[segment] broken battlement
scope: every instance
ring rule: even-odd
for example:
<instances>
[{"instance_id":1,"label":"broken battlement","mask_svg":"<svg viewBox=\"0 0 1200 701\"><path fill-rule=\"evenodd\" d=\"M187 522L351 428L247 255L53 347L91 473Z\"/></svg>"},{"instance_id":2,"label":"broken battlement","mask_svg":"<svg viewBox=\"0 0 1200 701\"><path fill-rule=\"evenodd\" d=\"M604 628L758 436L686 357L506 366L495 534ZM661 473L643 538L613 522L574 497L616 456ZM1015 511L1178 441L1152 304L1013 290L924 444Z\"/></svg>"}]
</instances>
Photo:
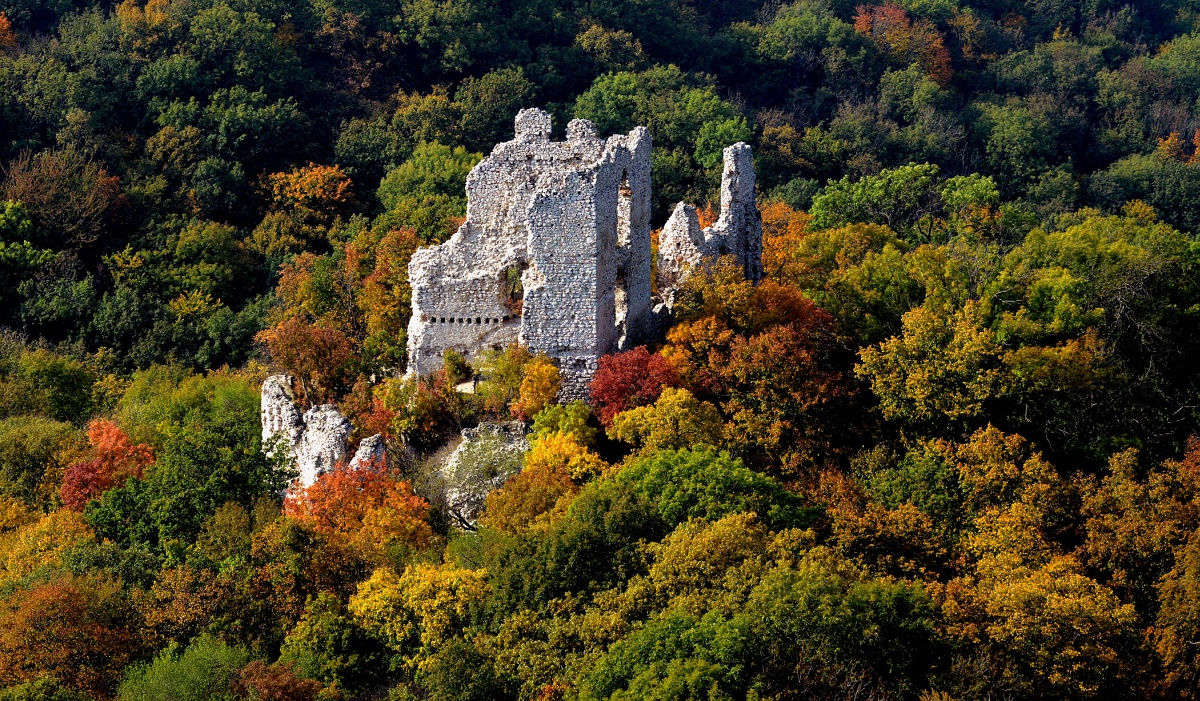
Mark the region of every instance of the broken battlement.
<instances>
[{"instance_id":1,"label":"broken battlement","mask_svg":"<svg viewBox=\"0 0 1200 701\"><path fill-rule=\"evenodd\" d=\"M584 397L600 356L654 340L668 307L652 297L652 258L650 238L650 133L643 127L601 140L590 121L575 119L568 124L566 141L551 141L551 116L542 110L524 109L516 116L514 140L500 144L470 172L467 181L467 219L448 242L416 251L409 266L413 305L408 342L410 372L425 374L440 368L444 351L451 348L468 356L518 341L534 353L543 353L556 360L562 373L564 398ZM711 228L700 230L694 206L680 204L662 231L658 260L660 291L666 292L683 280L689 269L719 255L734 255L753 281L761 277L761 223L755 204L751 147L741 142L725 149L720 218Z\"/></svg>"}]
</instances>

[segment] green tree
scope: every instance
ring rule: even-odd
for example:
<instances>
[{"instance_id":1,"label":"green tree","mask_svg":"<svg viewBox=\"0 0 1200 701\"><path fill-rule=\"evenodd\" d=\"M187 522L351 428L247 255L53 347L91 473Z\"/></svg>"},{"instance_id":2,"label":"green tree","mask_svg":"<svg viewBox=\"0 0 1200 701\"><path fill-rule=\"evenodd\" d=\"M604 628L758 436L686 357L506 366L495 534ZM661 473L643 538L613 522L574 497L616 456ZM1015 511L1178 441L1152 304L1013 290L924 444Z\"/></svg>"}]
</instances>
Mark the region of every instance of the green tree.
<instances>
[{"instance_id":1,"label":"green tree","mask_svg":"<svg viewBox=\"0 0 1200 701\"><path fill-rule=\"evenodd\" d=\"M655 212L664 215L678 200L701 201L710 198L717 183L723 147L751 138L749 125L733 106L720 98L713 86L701 78L688 75L675 66L658 66L639 73L623 72L601 76L575 101L574 116L591 120L602 134L626 132L639 124L649 128L656 145L652 158L652 169L656 184L654 199Z\"/></svg>"},{"instance_id":2,"label":"green tree","mask_svg":"<svg viewBox=\"0 0 1200 701\"><path fill-rule=\"evenodd\" d=\"M179 377L162 368L139 375L117 407L125 417L132 437L143 438L155 449L156 462L143 479L130 479L124 487L108 491L100 501L91 503L85 513L90 524L108 538L123 544L142 543L169 551L195 539L205 521L227 502L238 502L248 509L259 496L277 493L288 476L262 454L258 424L259 394L249 378L217 373Z\"/></svg>"},{"instance_id":3,"label":"green tree","mask_svg":"<svg viewBox=\"0 0 1200 701\"><path fill-rule=\"evenodd\" d=\"M775 528L808 526L818 516L819 508L806 504L805 499L787 490L774 480L747 469L741 461L709 448L666 450L651 454L628 465L610 478L611 482L645 498L668 525L673 527L691 518L717 519L732 513L754 511L767 524Z\"/></svg>"},{"instance_id":4,"label":"green tree","mask_svg":"<svg viewBox=\"0 0 1200 701\"><path fill-rule=\"evenodd\" d=\"M383 648L362 629L346 611L343 603L329 594L322 593L307 603L304 617L287 634L280 652L280 663L291 666L304 677L320 680L338 688L352 691L369 687L377 682L386 663Z\"/></svg>"},{"instance_id":5,"label":"green tree","mask_svg":"<svg viewBox=\"0 0 1200 701\"><path fill-rule=\"evenodd\" d=\"M556 433L565 433L571 435L580 446L589 447L596 441L597 429L588 424L592 414L590 407L580 399L566 404L549 404L534 416L532 427L532 437L535 438Z\"/></svg>"},{"instance_id":6,"label":"green tree","mask_svg":"<svg viewBox=\"0 0 1200 701\"><path fill-rule=\"evenodd\" d=\"M455 100L462 114L459 125L462 141L468 148L477 151L487 151L498 142L512 140L514 118L518 111L536 102L537 88L526 78L522 69L503 68L490 71L479 78L466 78L455 93Z\"/></svg>"},{"instance_id":7,"label":"green tree","mask_svg":"<svg viewBox=\"0 0 1200 701\"><path fill-rule=\"evenodd\" d=\"M442 242L452 233L455 221L464 216L466 207L465 184L468 173L481 158L481 154L469 152L461 146L452 148L434 142L430 143L422 142L416 146L410 158L387 174L380 183L377 196L387 210L379 221L395 227L411 227L427 242Z\"/></svg>"},{"instance_id":8,"label":"green tree","mask_svg":"<svg viewBox=\"0 0 1200 701\"><path fill-rule=\"evenodd\" d=\"M65 688L53 677L44 677L36 681L21 684L4 689L0 689L0 701L87 701L88 697Z\"/></svg>"},{"instance_id":9,"label":"green tree","mask_svg":"<svg viewBox=\"0 0 1200 701\"><path fill-rule=\"evenodd\" d=\"M132 666L127 672L118 692L120 701L161 701L165 699L179 699L183 701L233 700L232 684L239 669L249 661L250 655L245 649L228 645L212 635L204 635L197 638L183 650L172 650L162 653L151 662Z\"/></svg>"},{"instance_id":10,"label":"green tree","mask_svg":"<svg viewBox=\"0 0 1200 701\"><path fill-rule=\"evenodd\" d=\"M815 228L831 228L852 223L869 223L880 224L901 233L911 242L927 241L932 237L934 230L933 217L942 211L941 191L938 166L929 164L913 164L892 170L884 170L875 176L865 177L855 181L848 176L837 182L833 182L814 198L810 210Z\"/></svg>"},{"instance_id":11,"label":"green tree","mask_svg":"<svg viewBox=\"0 0 1200 701\"><path fill-rule=\"evenodd\" d=\"M30 504L51 504L57 491L57 484L68 462L83 449L85 440L81 431L70 424L36 416L20 416L0 420L0 491L7 495L21 499Z\"/></svg>"}]
</instances>

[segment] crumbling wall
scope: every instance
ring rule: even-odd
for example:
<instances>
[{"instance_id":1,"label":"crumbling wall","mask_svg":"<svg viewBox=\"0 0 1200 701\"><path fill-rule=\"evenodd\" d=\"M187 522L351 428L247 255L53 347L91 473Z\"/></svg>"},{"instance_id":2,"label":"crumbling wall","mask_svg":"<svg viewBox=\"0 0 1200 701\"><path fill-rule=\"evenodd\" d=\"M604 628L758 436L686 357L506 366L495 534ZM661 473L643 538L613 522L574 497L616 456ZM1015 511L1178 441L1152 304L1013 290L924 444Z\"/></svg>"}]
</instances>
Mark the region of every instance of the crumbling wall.
<instances>
[{"instance_id":1,"label":"crumbling wall","mask_svg":"<svg viewBox=\"0 0 1200 701\"><path fill-rule=\"evenodd\" d=\"M530 350L556 359L563 377L562 399L584 398L600 356L653 340L670 305L670 289L706 258L729 254L742 261L749 279L761 278L761 225L754 199L755 182L750 147L741 142L724 150L720 219L711 228L700 230L693 206L680 204L664 230L659 251L660 288L667 303L652 299L652 258L650 238L650 133L643 127L602 140L586 119L569 122L566 141L550 141L551 117L542 110L526 109L516 115L514 140L497 145L470 173L466 186L468 201L466 221L443 245L418 249L410 261L413 308L408 330L409 371L421 375L440 368L444 351L452 349L470 357L481 350L498 349L517 341Z\"/></svg>"},{"instance_id":2,"label":"crumbling wall","mask_svg":"<svg viewBox=\"0 0 1200 701\"><path fill-rule=\"evenodd\" d=\"M643 127L602 141L589 121L575 120L568 125L566 141L550 141L550 115L540 110L522 110L516 118L516 139L500 144L472 171L467 180L467 219L449 242L417 251L409 265L414 307L409 327L409 367L422 375L439 368L444 350L453 349L470 356L482 349L500 348L517 340L535 353L544 353L557 360L564 376L564 395L582 395L599 356L644 340L650 325L651 305L649 219L650 193L650 135ZM515 295L515 279L519 279L520 293Z\"/></svg>"},{"instance_id":3,"label":"crumbling wall","mask_svg":"<svg viewBox=\"0 0 1200 701\"><path fill-rule=\"evenodd\" d=\"M721 208L718 220L710 227L701 230L695 206L680 202L660 233L658 255L658 284L660 290L666 291L679 285L692 268L721 256L732 255L742 264L746 278L757 282L762 276L762 225L755 198L755 179L751 147L740 142L724 149L721 191Z\"/></svg>"}]
</instances>

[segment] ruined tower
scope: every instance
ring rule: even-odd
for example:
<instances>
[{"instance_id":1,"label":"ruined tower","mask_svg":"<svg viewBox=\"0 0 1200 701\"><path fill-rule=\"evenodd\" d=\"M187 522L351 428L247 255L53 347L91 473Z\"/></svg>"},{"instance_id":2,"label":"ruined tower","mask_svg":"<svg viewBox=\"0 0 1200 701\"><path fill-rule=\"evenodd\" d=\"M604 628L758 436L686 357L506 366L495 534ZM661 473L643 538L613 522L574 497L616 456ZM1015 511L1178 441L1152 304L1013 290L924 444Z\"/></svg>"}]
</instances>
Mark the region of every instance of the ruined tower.
<instances>
[{"instance_id":1,"label":"ruined tower","mask_svg":"<svg viewBox=\"0 0 1200 701\"><path fill-rule=\"evenodd\" d=\"M762 226L755 198L755 178L751 148L744 142L725 148L721 190L721 208L718 220L710 227L701 230L695 206L679 202L659 235L658 262L658 284L661 291L669 290L679 284L690 270L706 260L732 254L741 264L747 279L757 282L762 278Z\"/></svg>"},{"instance_id":2,"label":"ruined tower","mask_svg":"<svg viewBox=\"0 0 1200 701\"><path fill-rule=\"evenodd\" d=\"M499 144L472 171L467 180L467 218L457 232L442 245L418 249L408 267L413 303L408 339L409 371L423 375L440 368L444 350L453 349L469 356L482 349L501 348L517 340L531 351L556 359L563 377L563 398L583 398L600 356L653 340L667 305L653 306L650 228L650 133L643 127L601 140L591 122L576 119L568 124L566 141L551 141L551 116L542 110L526 109L516 115L514 140ZM738 144L725 150L721 219L710 229L689 226L696 220L694 209L681 204L664 234L668 258L660 258L660 280L672 286L707 257L729 253L743 261L752 280L761 276L761 226L754 203L754 175L749 146Z\"/></svg>"}]
</instances>

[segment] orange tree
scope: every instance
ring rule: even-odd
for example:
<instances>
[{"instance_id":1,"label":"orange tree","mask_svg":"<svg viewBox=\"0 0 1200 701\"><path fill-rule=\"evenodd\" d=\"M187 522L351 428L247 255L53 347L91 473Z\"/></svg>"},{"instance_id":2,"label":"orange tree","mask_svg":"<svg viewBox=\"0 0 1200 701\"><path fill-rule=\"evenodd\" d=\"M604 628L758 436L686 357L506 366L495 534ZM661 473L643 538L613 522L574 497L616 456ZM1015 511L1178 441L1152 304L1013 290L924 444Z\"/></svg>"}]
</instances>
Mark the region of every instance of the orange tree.
<instances>
[{"instance_id":1,"label":"orange tree","mask_svg":"<svg viewBox=\"0 0 1200 701\"><path fill-rule=\"evenodd\" d=\"M844 370L849 364L833 318L806 298L798 288L767 280L756 286L743 278L737 266L723 263L708 271L701 271L690 277L676 311L680 323L670 330L663 356L697 398L717 404L726 424L724 444L756 466L792 479L846 450L837 437L848 435L841 423L850 418L855 386Z\"/></svg>"}]
</instances>

